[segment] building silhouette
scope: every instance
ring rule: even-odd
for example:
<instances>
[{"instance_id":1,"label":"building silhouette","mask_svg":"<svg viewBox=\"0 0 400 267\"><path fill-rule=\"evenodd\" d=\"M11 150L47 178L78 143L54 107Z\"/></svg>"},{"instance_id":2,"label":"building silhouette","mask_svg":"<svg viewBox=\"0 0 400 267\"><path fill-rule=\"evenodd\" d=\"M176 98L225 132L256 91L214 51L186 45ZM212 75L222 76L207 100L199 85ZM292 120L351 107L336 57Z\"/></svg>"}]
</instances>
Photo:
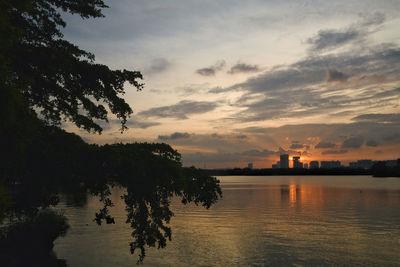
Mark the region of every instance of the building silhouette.
<instances>
[{"instance_id":1,"label":"building silhouette","mask_svg":"<svg viewBox=\"0 0 400 267\"><path fill-rule=\"evenodd\" d=\"M248 163L248 167L249 169L253 169L253 163Z\"/></svg>"},{"instance_id":2,"label":"building silhouette","mask_svg":"<svg viewBox=\"0 0 400 267\"><path fill-rule=\"evenodd\" d=\"M280 155L280 168L289 168L289 155L287 154L284 154Z\"/></svg>"},{"instance_id":3,"label":"building silhouette","mask_svg":"<svg viewBox=\"0 0 400 267\"><path fill-rule=\"evenodd\" d=\"M317 161L311 161L309 165L309 167L310 169L319 168L319 162Z\"/></svg>"},{"instance_id":4,"label":"building silhouette","mask_svg":"<svg viewBox=\"0 0 400 267\"><path fill-rule=\"evenodd\" d=\"M357 160L357 162L350 162L349 166L352 168L371 169L370 168L374 165L374 161L368 159L365 159L361 160Z\"/></svg>"},{"instance_id":5,"label":"building silhouette","mask_svg":"<svg viewBox=\"0 0 400 267\"><path fill-rule=\"evenodd\" d=\"M300 156L297 156L293 157L293 168L303 168L303 164L304 163L300 162Z\"/></svg>"},{"instance_id":6,"label":"building silhouette","mask_svg":"<svg viewBox=\"0 0 400 267\"><path fill-rule=\"evenodd\" d=\"M341 162L339 161L321 161L321 168L340 168L341 166Z\"/></svg>"}]
</instances>

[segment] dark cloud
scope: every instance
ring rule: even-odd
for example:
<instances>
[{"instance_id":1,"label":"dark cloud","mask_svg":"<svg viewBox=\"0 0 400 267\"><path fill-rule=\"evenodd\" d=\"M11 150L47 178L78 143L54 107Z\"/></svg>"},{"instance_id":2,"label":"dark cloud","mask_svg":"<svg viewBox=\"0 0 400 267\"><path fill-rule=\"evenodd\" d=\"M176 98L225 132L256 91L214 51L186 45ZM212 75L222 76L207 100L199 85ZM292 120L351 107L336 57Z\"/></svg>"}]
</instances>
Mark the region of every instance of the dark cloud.
<instances>
[{"instance_id":1,"label":"dark cloud","mask_svg":"<svg viewBox=\"0 0 400 267\"><path fill-rule=\"evenodd\" d=\"M317 148L332 148L336 147L336 144L329 142L323 142L323 141L319 143L314 147Z\"/></svg>"},{"instance_id":2,"label":"dark cloud","mask_svg":"<svg viewBox=\"0 0 400 267\"><path fill-rule=\"evenodd\" d=\"M360 32L355 29L347 29L342 31L334 30L320 30L316 36L309 38L307 42L312 45L312 50L318 51L335 48L339 46L343 45L360 38Z\"/></svg>"},{"instance_id":3,"label":"dark cloud","mask_svg":"<svg viewBox=\"0 0 400 267\"><path fill-rule=\"evenodd\" d=\"M353 107L368 108L395 107L399 96L400 90L394 89L391 84L395 82L400 82L400 75L398 71L400 67L400 48L394 49L385 47L382 49L374 50L370 53L361 54L340 54L308 58L288 66L284 69L276 69L248 79L244 82L225 88L215 88L209 93L221 93L235 91L243 92L242 96L235 102L231 103L232 106L240 107L241 111L231 117L233 122L240 122L259 121L272 119L304 117L319 114L327 114L336 113L347 108L355 109ZM380 75L386 77L385 83L371 79L366 81L358 80L358 82L352 79L338 87L333 83L326 83L326 69L331 70L328 79L332 81L344 81L349 77L348 73L357 80L357 77ZM379 86L380 90L376 90L373 86Z\"/></svg>"},{"instance_id":4,"label":"dark cloud","mask_svg":"<svg viewBox=\"0 0 400 267\"><path fill-rule=\"evenodd\" d=\"M333 49L352 43L356 43L361 41L368 35L375 31L373 26L381 25L384 22L385 18L384 14L380 13L375 13L375 14L364 17L362 21L352 25L347 28L338 30L334 29L320 30L317 35L308 39L307 43L311 45L311 51L316 52L324 51Z\"/></svg>"},{"instance_id":5,"label":"dark cloud","mask_svg":"<svg viewBox=\"0 0 400 267\"><path fill-rule=\"evenodd\" d=\"M243 63L239 63L235 65L231 67L231 68L228 72L229 74L244 73L250 73L259 72L260 70L260 68L256 65L251 65Z\"/></svg>"},{"instance_id":6,"label":"dark cloud","mask_svg":"<svg viewBox=\"0 0 400 267\"><path fill-rule=\"evenodd\" d=\"M204 68L203 68L196 70L196 73L203 76L213 76L217 73L216 72L220 71L225 67L226 63L224 60L220 60L212 66Z\"/></svg>"},{"instance_id":7,"label":"dark cloud","mask_svg":"<svg viewBox=\"0 0 400 267\"><path fill-rule=\"evenodd\" d=\"M156 58L158 59L153 59L151 63L150 70L151 73L158 73L164 71L170 67L171 63L167 60L164 58Z\"/></svg>"},{"instance_id":8,"label":"dark cloud","mask_svg":"<svg viewBox=\"0 0 400 267\"><path fill-rule=\"evenodd\" d=\"M350 76L345 74L342 72L335 70L327 70L326 79L327 82L346 82Z\"/></svg>"},{"instance_id":9,"label":"dark cloud","mask_svg":"<svg viewBox=\"0 0 400 267\"><path fill-rule=\"evenodd\" d=\"M133 116L127 120L126 125L129 128L138 128L145 129L154 126L160 125L162 123L151 121L147 121L142 118L139 117L141 116ZM120 120L116 119L110 119L108 123L104 121L100 121L100 120L96 121L103 129L105 131L114 130L121 127L121 123Z\"/></svg>"},{"instance_id":10,"label":"dark cloud","mask_svg":"<svg viewBox=\"0 0 400 267\"><path fill-rule=\"evenodd\" d=\"M343 141L342 148L359 148L363 145L364 141L364 139L360 136L356 136L358 137L351 137Z\"/></svg>"},{"instance_id":11,"label":"dark cloud","mask_svg":"<svg viewBox=\"0 0 400 267\"><path fill-rule=\"evenodd\" d=\"M162 124L158 122L145 121L145 120L138 119L132 118L128 120L126 124L129 128L139 128L144 129L155 126Z\"/></svg>"},{"instance_id":12,"label":"dark cloud","mask_svg":"<svg viewBox=\"0 0 400 267\"><path fill-rule=\"evenodd\" d=\"M376 147L380 144L376 141L374 140L370 140L366 142L366 145L372 147Z\"/></svg>"},{"instance_id":13,"label":"dark cloud","mask_svg":"<svg viewBox=\"0 0 400 267\"><path fill-rule=\"evenodd\" d=\"M348 152L347 150L327 150L322 152L323 155L336 154L344 154Z\"/></svg>"},{"instance_id":14,"label":"dark cloud","mask_svg":"<svg viewBox=\"0 0 400 267\"><path fill-rule=\"evenodd\" d=\"M158 139L164 141L171 140L182 139L186 139L190 137L191 136L190 134L186 132L182 133L178 132L176 132L170 135L162 135L158 136Z\"/></svg>"},{"instance_id":15,"label":"dark cloud","mask_svg":"<svg viewBox=\"0 0 400 267\"><path fill-rule=\"evenodd\" d=\"M212 133L214 134L211 134L211 137L219 139L222 139L223 137L223 136L216 133Z\"/></svg>"},{"instance_id":16,"label":"dark cloud","mask_svg":"<svg viewBox=\"0 0 400 267\"><path fill-rule=\"evenodd\" d=\"M302 144L294 143L292 143L290 147L290 149L299 149L304 148L306 147Z\"/></svg>"},{"instance_id":17,"label":"dark cloud","mask_svg":"<svg viewBox=\"0 0 400 267\"><path fill-rule=\"evenodd\" d=\"M400 124L368 122L352 122L354 123L330 124L309 124L287 125L279 127L270 127L266 128L256 127L251 127L239 129L241 133L247 134L253 138L250 139L260 138L256 140L264 140L265 135L268 138L265 142L271 143L277 145L285 144L286 140L283 138L296 139L300 136L307 138L318 138L322 141L315 146L316 149L328 149L339 148L345 139L354 138L344 144L347 145L351 145L351 142L357 141L361 146L363 144L363 140L373 140L379 143L379 146L389 145L394 146L399 145L400 135ZM342 147L346 149L351 147Z\"/></svg>"},{"instance_id":18,"label":"dark cloud","mask_svg":"<svg viewBox=\"0 0 400 267\"><path fill-rule=\"evenodd\" d=\"M362 114L351 119L354 121L366 121L370 122L387 123L400 123L400 113L382 114L371 113L369 114Z\"/></svg>"},{"instance_id":19,"label":"dark cloud","mask_svg":"<svg viewBox=\"0 0 400 267\"><path fill-rule=\"evenodd\" d=\"M146 118L151 117L166 118L187 119L189 115L198 114L202 114L214 110L218 106L217 103L212 102L200 101L193 101L183 100L174 105L161 107L153 108L140 112L138 115Z\"/></svg>"},{"instance_id":20,"label":"dark cloud","mask_svg":"<svg viewBox=\"0 0 400 267\"><path fill-rule=\"evenodd\" d=\"M400 131L399 131L385 135L384 140L387 141L400 141Z\"/></svg>"},{"instance_id":21,"label":"dark cloud","mask_svg":"<svg viewBox=\"0 0 400 267\"><path fill-rule=\"evenodd\" d=\"M209 92L218 93L230 91L243 91L252 94L267 94L271 96L275 94L288 94L289 91L294 91L308 88L314 85L323 84L326 80L326 69L332 70L330 78L333 79L343 78L348 75L344 74L352 72L352 75L364 75L370 73L392 73L400 67L400 48L393 49L388 48L383 50L374 51L370 54L358 55L345 54L335 55L330 55L318 57L310 57L288 66L286 68L269 71L255 77L250 78L246 81L226 88L215 88ZM310 92L309 88L303 92ZM341 71L337 71L339 68ZM398 79L397 75L395 78Z\"/></svg>"}]
</instances>

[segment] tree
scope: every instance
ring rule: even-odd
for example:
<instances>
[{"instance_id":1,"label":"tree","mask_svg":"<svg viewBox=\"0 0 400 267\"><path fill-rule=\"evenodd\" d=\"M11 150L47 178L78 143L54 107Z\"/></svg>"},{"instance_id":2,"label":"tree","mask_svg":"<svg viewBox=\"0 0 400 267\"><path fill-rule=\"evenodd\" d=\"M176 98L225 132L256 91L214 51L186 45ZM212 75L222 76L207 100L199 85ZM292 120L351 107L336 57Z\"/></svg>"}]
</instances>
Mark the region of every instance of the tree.
<instances>
[{"instance_id":1,"label":"tree","mask_svg":"<svg viewBox=\"0 0 400 267\"><path fill-rule=\"evenodd\" d=\"M119 70L110 70L107 66L94 63L94 55L81 49L64 39L60 29L66 25L60 14L59 10L79 15L83 18L91 18L102 17L101 9L107 7L102 0L0 0L0 36L1 40L0 51L0 79L2 90L14 90L19 92L24 98L28 106L38 112L45 121L58 126L62 120L69 120L88 131L101 133L102 129L95 120L108 121L109 112L115 114L122 122L121 130L126 129L125 123L132 112L131 108L121 96L124 92L124 84L128 82L141 91L143 85L137 81L143 77L139 71Z\"/></svg>"},{"instance_id":2,"label":"tree","mask_svg":"<svg viewBox=\"0 0 400 267\"><path fill-rule=\"evenodd\" d=\"M105 206L94 217L98 224L114 222L107 207L114 205L109 198L110 188L116 184L125 187L127 193L121 197L126 201L127 221L133 229L130 247L132 253L139 249L139 262L143 260L146 246L163 248L171 237L171 230L167 225L173 214L169 208L171 196L180 197L183 203L194 202L208 208L222 196L218 179L209 176L194 168L183 168L179 153L166 144L120 144L100 146L87 144L79 136L66 132L59 128L61 121L68 120L89 131L101 133L102 129L95 120L107 120L110 111L121 120L121 130L127 129L125 125L132 110L122 97L126 81L141 91L143 85L137 81L143 78L138 71L110 70L107 66L95 63L93 55L64 40L60 29L66 25L61 16L61 11L79 15L83 18L102 17L101 9L107 7L102 0L0 0L0 146L5 159L0 160L0 265L23 266L35 262L39 265L66 265L48 254L53 242L59 235L64 235L68 227L64 216L45 209L58 203L60 193L73 192L73 198L79 202L84 201L87 191L98 196ZM9 224L1 225L4 217L11 218ZM38 247L31 253L30 248L33 243ZM18 257L20 251L24 252L24 256Z\"/></svg>"}]
</instances>

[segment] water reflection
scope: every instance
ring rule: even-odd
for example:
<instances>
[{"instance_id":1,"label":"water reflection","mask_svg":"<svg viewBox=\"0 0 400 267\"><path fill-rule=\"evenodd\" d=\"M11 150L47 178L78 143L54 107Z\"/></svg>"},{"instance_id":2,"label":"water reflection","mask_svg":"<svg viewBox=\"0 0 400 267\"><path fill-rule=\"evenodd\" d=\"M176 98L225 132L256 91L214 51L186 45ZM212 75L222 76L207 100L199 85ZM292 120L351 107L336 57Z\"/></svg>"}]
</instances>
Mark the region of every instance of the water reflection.
<instances>
[{"instance_id":1,"label":"water reflection","mask_svg":"<svg viewBox=\"0 0 400 267\"><path fill-rule=\"evenodd\" d=\"M331 177L335 183L322 177L319 181L314 179L279 177L258 178L246 177L220 177L225 198L207 210L191 205L183 206L178 199L172 199L171 208L175 215L170 225L174 233L168 246L162 250L153 249L148 251L144 266L206 266L249 265L257 266L296 265L351 265L394 266L400 261L400 180L380 180L368 177L359 177L349 178ZM83 219L82 214L90 213L98 208L98 200L90 197L85 208L74 208L64 204L64 208L72 226L69 234L63 239L57 240L55 249L59 257L67 259L71 266L95 265L100 266L130 266L135 263L127 249L129 228L125 224L124 204L122 200L115 197L116 206L111 211L116 217L116 226L100 228L90 223L90 218ZM361 182L355 187L356 181Z\"/></svg>"}]
</instances>

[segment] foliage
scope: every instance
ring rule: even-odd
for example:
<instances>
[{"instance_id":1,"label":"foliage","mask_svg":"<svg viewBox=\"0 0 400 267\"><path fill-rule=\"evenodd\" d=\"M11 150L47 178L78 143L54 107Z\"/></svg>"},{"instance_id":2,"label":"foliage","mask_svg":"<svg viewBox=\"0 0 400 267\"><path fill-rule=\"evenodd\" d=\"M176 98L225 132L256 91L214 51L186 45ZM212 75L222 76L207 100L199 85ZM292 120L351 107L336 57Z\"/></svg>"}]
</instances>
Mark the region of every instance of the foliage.
<instances>
[{"instance_id":1,"label":"foliage","mask_svg":"<svg viewBox=\"0 0 400 267\"><path fill-rule=\"evenodd\" d=\"M58 204L60 192L73 197L72 203L84 203L87 192L98 196L105 206L95 214L94 219L98 224L115 222L108 208L113 205L109 197L110 193L110 187L117 185L126 189L126 193L122 197L126 205L127 217L126 221L132 228L132 241L129 246L132 253L139 251L139 262L143 261L146 247L154 247L163 248L171 237L171 230L168 224L173 214L170 208L170 200L174 197L180 197L183 203L193 202L208 208L221 197L221 191L218 180L205 174L198 169L182 167L180 154L166 144L139 143L106 145L102 146L88 144L75 134L68 133L56 127L41 125L38 129L38 134L30 145L26 147L26 152L20 159L20 171L15 174L9 174L4 182L10 199L3 210L4 214L17 220L23 220L36 217L43 209Z\"/></svg>"},{"instance_id":2,"label":"foliage","mask_svg":"<svg viewBox=\"0 0 400 267\"><path fill-rule=\"evenodd\" d=\"M0 266L66 266L63 262L57 259L51 252L54 240L60 236L64 236L69 226L66 221L66 217L61 214L51 210L46 209L39 212L34 217L28 217L21 221L11 224L0 229Z\"/></svg>"},{"instance_id":3,"label":"foliage","mask_svg":"<svg viewBox=\"0 0 400 267\"><path fill-rule=\"evenodd\" d=\"M80 137L58 128L63 120L68 120L89 131L101 133L102 129L95 121L107 120L110 112L121 120L121 130L127 129L125 124L132 110L122 97L126 81L140 91L143 85L137 81L143 77L138 71L110 70L107 66L95 63L93 55L64 40L60 29L65 26L60 11L81 15L82 19L102 17L101 9L107 7L102 0L0 0L0 146L4 156L0 162L0 224L0 260L0 265L20 266L20 254L40 266L63 266L66 262L58 261L51 251L54 239L65 234L68 227L65 216L47 210L57 204L61 193L69 194L71 203L84 203L87 192L98 196L105 206L94 216L98 224L115 222L108 209L113 204L109 198L111 186L120 185L127 189L122 197L126 203L127 221L132 227L132 240L130 247L132 253L139 249L139 262L143 261L146 246L162 248L171 237L171 229L167 226L173 214L169 208L171 197L180 197L183 203L194 202L208 208L222 196L218 180L194 168L182 168L181 155L167 144L134 143L98 146L85 143ZM10 219L4 225L5 218Z\"/></svg>"},{"instance_id":4,"label":"foliage","mask_svg":"<svg viewBox=\"0 0 400 267\"><path fill-rule=\"evenodd\" d=\"M67 12L79 15L83 18L102 17L101 8L108 7L100 0L90 0L86 1L74 0L25 0L21 1L1 0L0 5L0 23L1 29L0 34L2 42L0 46L0 73L2 86L17 89L27 101L30 107L41 113L42 117L52 124L59 125L62 120L70 120L78 126L90 131L101 132L102 128L94 120L107 120L107 116L110 111L122 121L122 131L126 128L125 124L132 110L121 96L124 92L124 85L127 81L139 90L143 87L137 80L143 77L138 71L118 70L110 70L107 66L94 63L94 55L81 49L64 39L60 29L66 25L59 11Z\"/></svg>"}]
</instances>

